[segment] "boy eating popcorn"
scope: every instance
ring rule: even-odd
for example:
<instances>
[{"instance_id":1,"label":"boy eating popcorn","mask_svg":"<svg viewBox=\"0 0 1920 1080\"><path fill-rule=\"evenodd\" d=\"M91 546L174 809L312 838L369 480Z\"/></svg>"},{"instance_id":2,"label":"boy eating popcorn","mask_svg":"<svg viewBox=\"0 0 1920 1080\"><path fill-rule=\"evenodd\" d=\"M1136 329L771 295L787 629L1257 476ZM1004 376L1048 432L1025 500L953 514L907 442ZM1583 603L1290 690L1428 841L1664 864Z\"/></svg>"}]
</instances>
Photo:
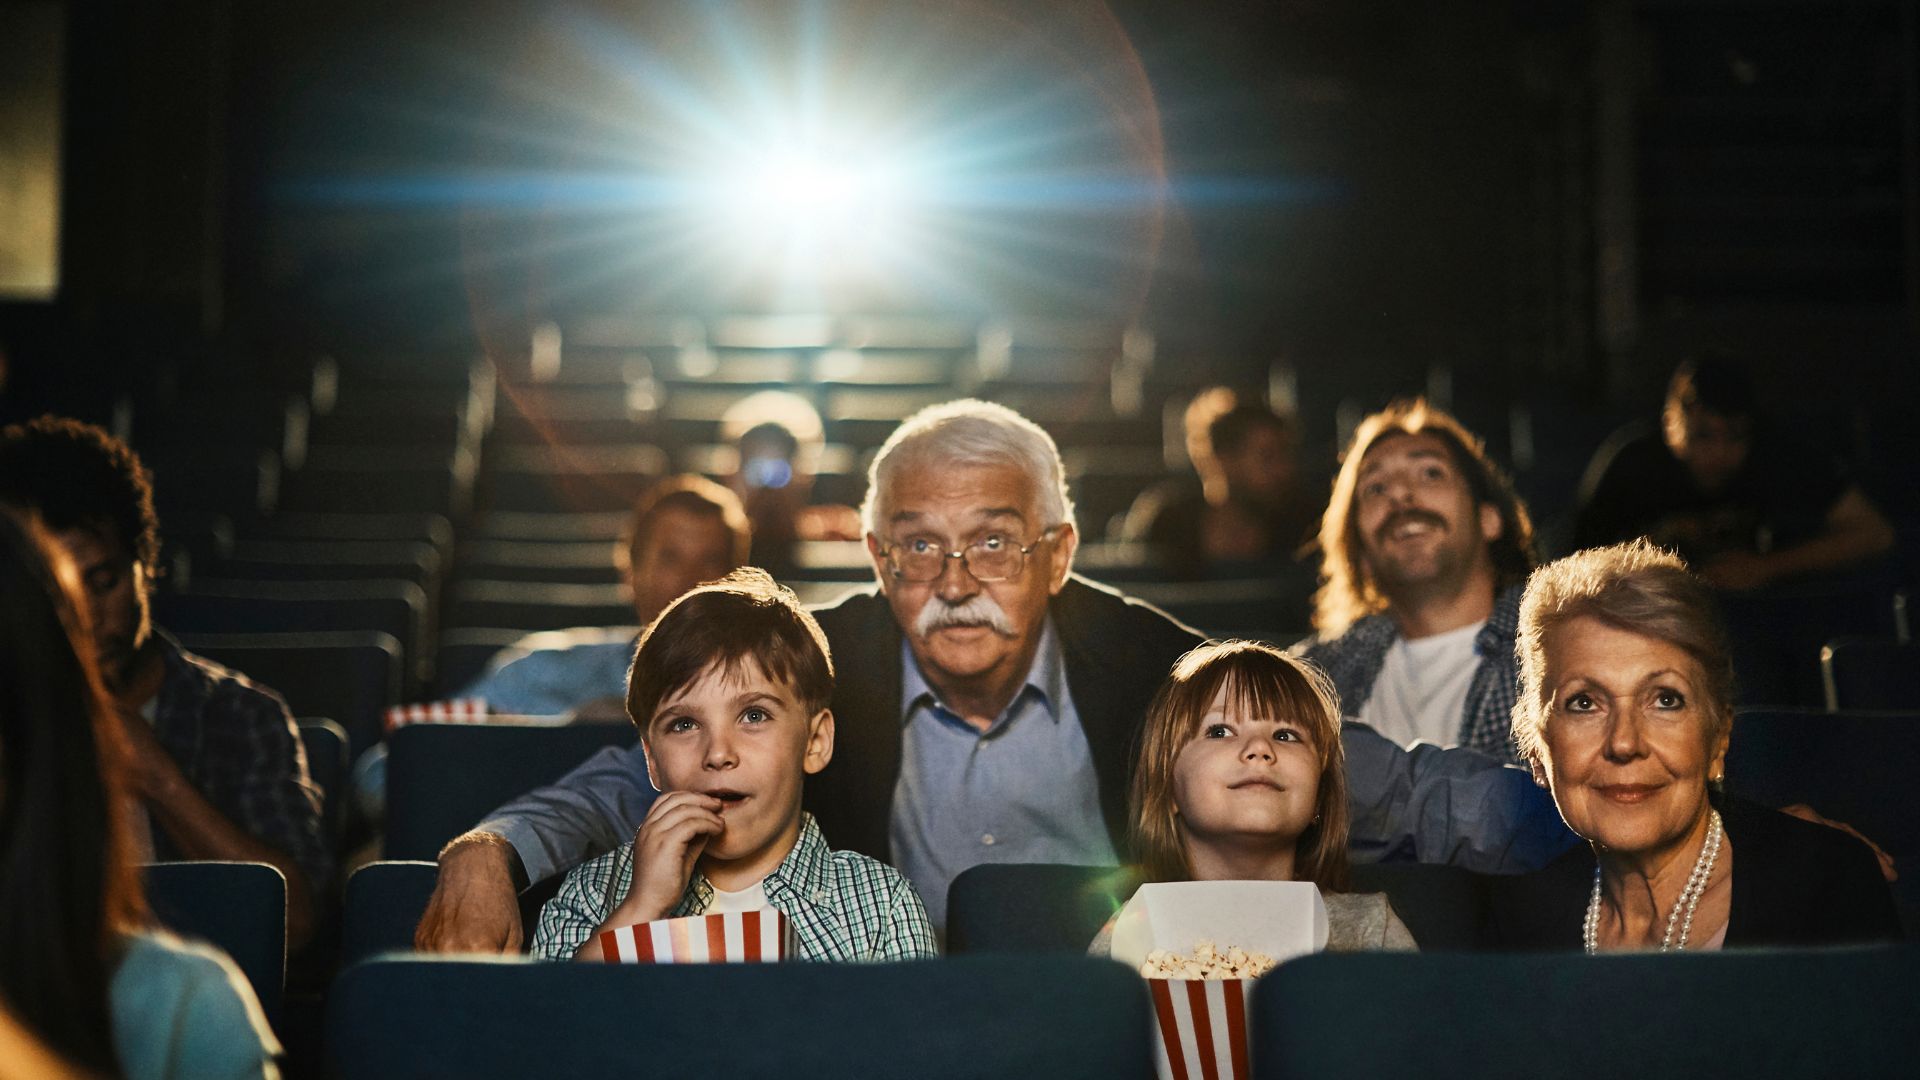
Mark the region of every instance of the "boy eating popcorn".
<instances>
[{"instance_id":1,"label":"boy eating popcorn","mask_svg":"<svg viewBox=\"0 0 1920 1080\"><path fill-rule=\"evenodd\" d=\"M784 913L794 929L800 959L843 962L930 958L938 955L933 932L920 899L900 872L861 854L831 851L812 817L801 810L803 778L827 766L833 751L832 664L824 634L791 593L760 570L748 568L690 591L668 606L641 637L628 680L626 710L640 731L650 779L660 792L633 841L573 870L542 913L530 951L535 958L600 960L602 932L664 918L772 909Z\"/></svg>"}]
</instances>

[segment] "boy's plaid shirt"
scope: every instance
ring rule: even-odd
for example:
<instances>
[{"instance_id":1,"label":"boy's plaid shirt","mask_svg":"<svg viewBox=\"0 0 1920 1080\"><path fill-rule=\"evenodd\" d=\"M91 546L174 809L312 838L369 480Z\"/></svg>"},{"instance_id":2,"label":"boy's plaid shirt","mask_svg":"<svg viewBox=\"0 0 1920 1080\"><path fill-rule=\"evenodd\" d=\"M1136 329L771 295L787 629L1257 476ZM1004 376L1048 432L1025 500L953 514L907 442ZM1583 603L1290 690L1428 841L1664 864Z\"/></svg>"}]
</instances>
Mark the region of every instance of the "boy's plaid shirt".
<instances>
[{"instance_id":1,"label":"boy's plaid shirt","mask_svg":"<svg viewBox=\"0 0 1920 1080\"><path fill-rule=\"evenodd\" d=\"M1475 649L1480 659L1468 689L1457 743L1510 761L1519 760L1511 739L1511 714L1517 698L1518 676L1515 646L1520 605L1525 585L1516 584L1497 592L1492 613L1475 638ZM1397 626L1387 613L1375 613L1358 619L1335 639L1310 639L1295 649L1324 670L1336 685L1343 716L1357 718L1370 695L1390 648L1399 637Z\"/></svg>"},{"instance_id":2,"label":"boy's plaid shirt","mask_svg":"<svg viewBox=\"0 0 1920 1080\"><path fill-rule=\"evenodd\" d=\"M907 960L937 957L938 951L933 930L920 899L906 878L890 866L855 852L831 850L811 815L803 813L801 833L791 853L761 882L770 905L788 916L798 941L800 960L846 962ZM634 845L631 841L570 871L555 898L543 907L530 954L539 959L569 960L602 924L630 889L634 866ZM712 901L713 888L703 875L695 872L681 900L668 918L702 914Z\"/></svg>"}]
</instances>

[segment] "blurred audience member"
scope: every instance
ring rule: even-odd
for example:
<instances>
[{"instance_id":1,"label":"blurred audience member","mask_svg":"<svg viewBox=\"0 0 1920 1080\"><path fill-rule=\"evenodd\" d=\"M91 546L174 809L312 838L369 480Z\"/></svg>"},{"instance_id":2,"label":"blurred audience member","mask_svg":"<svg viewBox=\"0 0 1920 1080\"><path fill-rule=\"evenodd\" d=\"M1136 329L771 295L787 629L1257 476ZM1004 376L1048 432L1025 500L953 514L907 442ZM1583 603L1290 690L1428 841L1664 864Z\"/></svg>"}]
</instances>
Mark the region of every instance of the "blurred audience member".
<instances>
[{"instance_id":1,"label":"blurred audience member","mask_svg":"<svg viewBox=\"0 0 1920 1080\"><path fill-rule=\"evenodd\" d=\"M1344 710L1404 746L1420 740L1442 746L1459 745L1510 758L1509 727L1516 682L1512 644L1524 579L1535 563L1532 527L1526 508L1478 440L1453 417L1420 401L1402 401L1364 419L1344 456L1321 527L1322 585L1315 597L1315 638L1296 647L1333 677Z\"/></svg>"},{"instance_id":2,"label":"blurred audience member","mask_svg":"<svg viewBox=\"0 0 1920 1080\"><path fill-rule=\"evenodd\" d=\"M486 673L453 697L485 699L491 712L521 715L583 714L623 720L626 678L638 633L677 597L703 582L717 580L744 563L748 553L749 525L741 504L731 491L701 477L679 476L656 484L636 505L625 537L612 554L632 595L636 627L578 628L532 634L494 656Z\"/></svg>"},{"instance_id":3,"label":"blurred audience member","mask_svg":"<svg viewBox=\"0 0 1920 1080\"><path fill-rule=\"evenodd\" d=\"M1297 434L1292 421L1262 404L1240 402L1232 389L1216 386L1197 395L1184 414L1186 447L1199 479L1169 480L1141 494L1127 514L1122 533L1123 539L1146 542L1166 569L1184 577L1198 577L1228 569L1290 561L1310 537L1321 508L1318 498L1308 496L1299 480L1296 458Z\"/></svg>"},{"instance_id":4,"label":"blurred audience member","mask_svg":"<svg viewBox=\"0 0 1920 1080\"><path fill-rule=\"evenodd\" d=\"M629 588L637 625L628 627L586 627L532 633L497 653L482 676L449 697L484 700L489 713L522 716L571 716L588 722L624 722L627 675L641 632L674 600L701 583L720 579L742 564L749 546L749 526L739 501L730 490L698 476L677 476L656 484L637 502L625 536L611 553ZM388 750L384 742L369 749L355 764L351 783L358 812L369 822L384 820Z\"/></svg>"},{"instance_id":5,"label":"blurred audience member","mask_svg":"<svg viewBox=\"0 0 1920 1080\"><path fill-rule=\"evenodd\" d=\"M152 825L136 830L136 839L158 859L244 860L271 863L287 878L289 941L303 943L313 927L315 900L329 880L333 863L321 823L321 792L309 777L303 743L286 705L276 694L184 649L150 621L150 599L160 551L150 478L132 449L97 427L66 419L45 417L0 431L0 499L34 510L79 570L88 600L98 663L130 749L128 780Z\"/></svg>"},{"instance_id":6,"label":"blurred audience member","mask_svg":"<svg viewBox=\"0 0 1920 1080\"><path fill-rule=\"evenodd\" d=\"M1589 467L1575 526L1575 545L1584 548L1644 536L1685 556L1713 586L1736 590L1758 588L1787 577L1841 569L1886 551L1894 544L1894 530L1834 458L1759 416L1747 374L1729 357L1709 356L1683 362L1670 381L1658 434L1643 423L1626 427L1601 448Z\"/></svg>"},{"instance_id":7,"label":"blurred audience member","mask_svg":"<svg viewBox=\"0 0 1920 1080\"><path fill-rule=\"evenodd\" d=\"M811 503L815 472L824 443L824 429L818 413L802 397L783 391L767 391L751 395L728 409L721 422L722 435L737 451L737 464L726 481L745 506L753 537L749 563L779 576L795 568L795 545L801 541L858 540L862 535L857 512L846 505L815 505Z\"/></svg>"},{"instance_id":8,"label":"blurred audience member","mask_svg":"<svg viewBox=\"0 0 1920 1080\"><path fill-rule=\"evenodd\" d=\"M274 1077L279 1048L243 975L219 951L149 929L123 790L124 732L96 669L78 571L54 543L13 513L0 511L0 995L32 1036L69 1062L94 1073L139 1079L189 1076Z\"/></svg>"},{"instance_id":9,"label":"blurred audience member","mask_svg":"<svg viewBox=\"0 0 1920 1080\"><path fill-rule=\"evenodd\" d=\"M1717 794L1734 721L1732 661L1711 593L1679 558L1640 540L1614 547L1586 550L1539 569L1528 584L1519 619L1523 689L1513 717L1514 737L1539 784L1549 789L1568 826L1588 841L1533 875L1491 882L1495 938L1506 946L1548 949L1622 950L1821 945L1900 938L1895 905L1868 846L1840 831Z\"/></svg>"}]
</instances>

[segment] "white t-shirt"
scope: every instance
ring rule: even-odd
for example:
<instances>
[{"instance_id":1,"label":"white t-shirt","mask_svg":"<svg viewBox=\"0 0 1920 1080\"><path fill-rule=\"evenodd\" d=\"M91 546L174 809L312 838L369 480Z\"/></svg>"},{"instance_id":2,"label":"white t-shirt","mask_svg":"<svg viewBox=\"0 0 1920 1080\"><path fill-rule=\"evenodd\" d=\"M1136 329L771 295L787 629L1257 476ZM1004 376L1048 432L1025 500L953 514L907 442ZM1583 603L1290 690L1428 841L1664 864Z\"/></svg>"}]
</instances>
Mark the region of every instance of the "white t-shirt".
<instances>
[{"instance_id":1,"label":"white t-shirt","mask_svg":"<svg viewBox=\"0 0 1920 1080\"><path fill-rule=\"evenodd\" d=\"M757 882L746 889L730 892L716 888L712 888L712 899L704 914L743 913L768 909L770 905L767 899L763 882Z\"/></svg>"},{"instance_id":2,"label":"white t-shirt","mask_svg":"<svg viewBox=\"0 0 1920 1080\"><path fill-rule=\"evenodd\" d=\"M1389 739L1406 747L1419 740L1443 747L1457 744L1467 697L1479 660L1474 645L1484 621L1414 641L1400 637L1388 650L1382 668L1358 718Z\"/></svg>"}]
</instances>

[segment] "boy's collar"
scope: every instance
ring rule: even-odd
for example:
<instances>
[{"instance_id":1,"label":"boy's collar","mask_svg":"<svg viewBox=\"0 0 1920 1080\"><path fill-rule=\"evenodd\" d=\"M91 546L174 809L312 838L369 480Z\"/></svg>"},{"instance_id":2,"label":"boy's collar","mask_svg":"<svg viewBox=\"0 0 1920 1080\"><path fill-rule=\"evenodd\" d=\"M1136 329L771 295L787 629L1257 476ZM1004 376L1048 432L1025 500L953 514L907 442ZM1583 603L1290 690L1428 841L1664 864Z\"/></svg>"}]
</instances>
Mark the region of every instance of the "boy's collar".
<instances>
[{"instance_id":1,"label":"boy's collar","mask_svg":"<svg viewBox=\"0 0 1920 1080\"><path fill-rule=\"evenodd\" d=\"M831 851L811 814L803 812L801 816L801 830L792 849L761 883L770 904L779 909L786 910L783 899L790 898L806 904L820 905L832 899L832 891L825 886ZM673 918L703 913L712 905L714 888L703 873L695 872L682 899L673 913Z\"/></svg>"}]
</instances>

